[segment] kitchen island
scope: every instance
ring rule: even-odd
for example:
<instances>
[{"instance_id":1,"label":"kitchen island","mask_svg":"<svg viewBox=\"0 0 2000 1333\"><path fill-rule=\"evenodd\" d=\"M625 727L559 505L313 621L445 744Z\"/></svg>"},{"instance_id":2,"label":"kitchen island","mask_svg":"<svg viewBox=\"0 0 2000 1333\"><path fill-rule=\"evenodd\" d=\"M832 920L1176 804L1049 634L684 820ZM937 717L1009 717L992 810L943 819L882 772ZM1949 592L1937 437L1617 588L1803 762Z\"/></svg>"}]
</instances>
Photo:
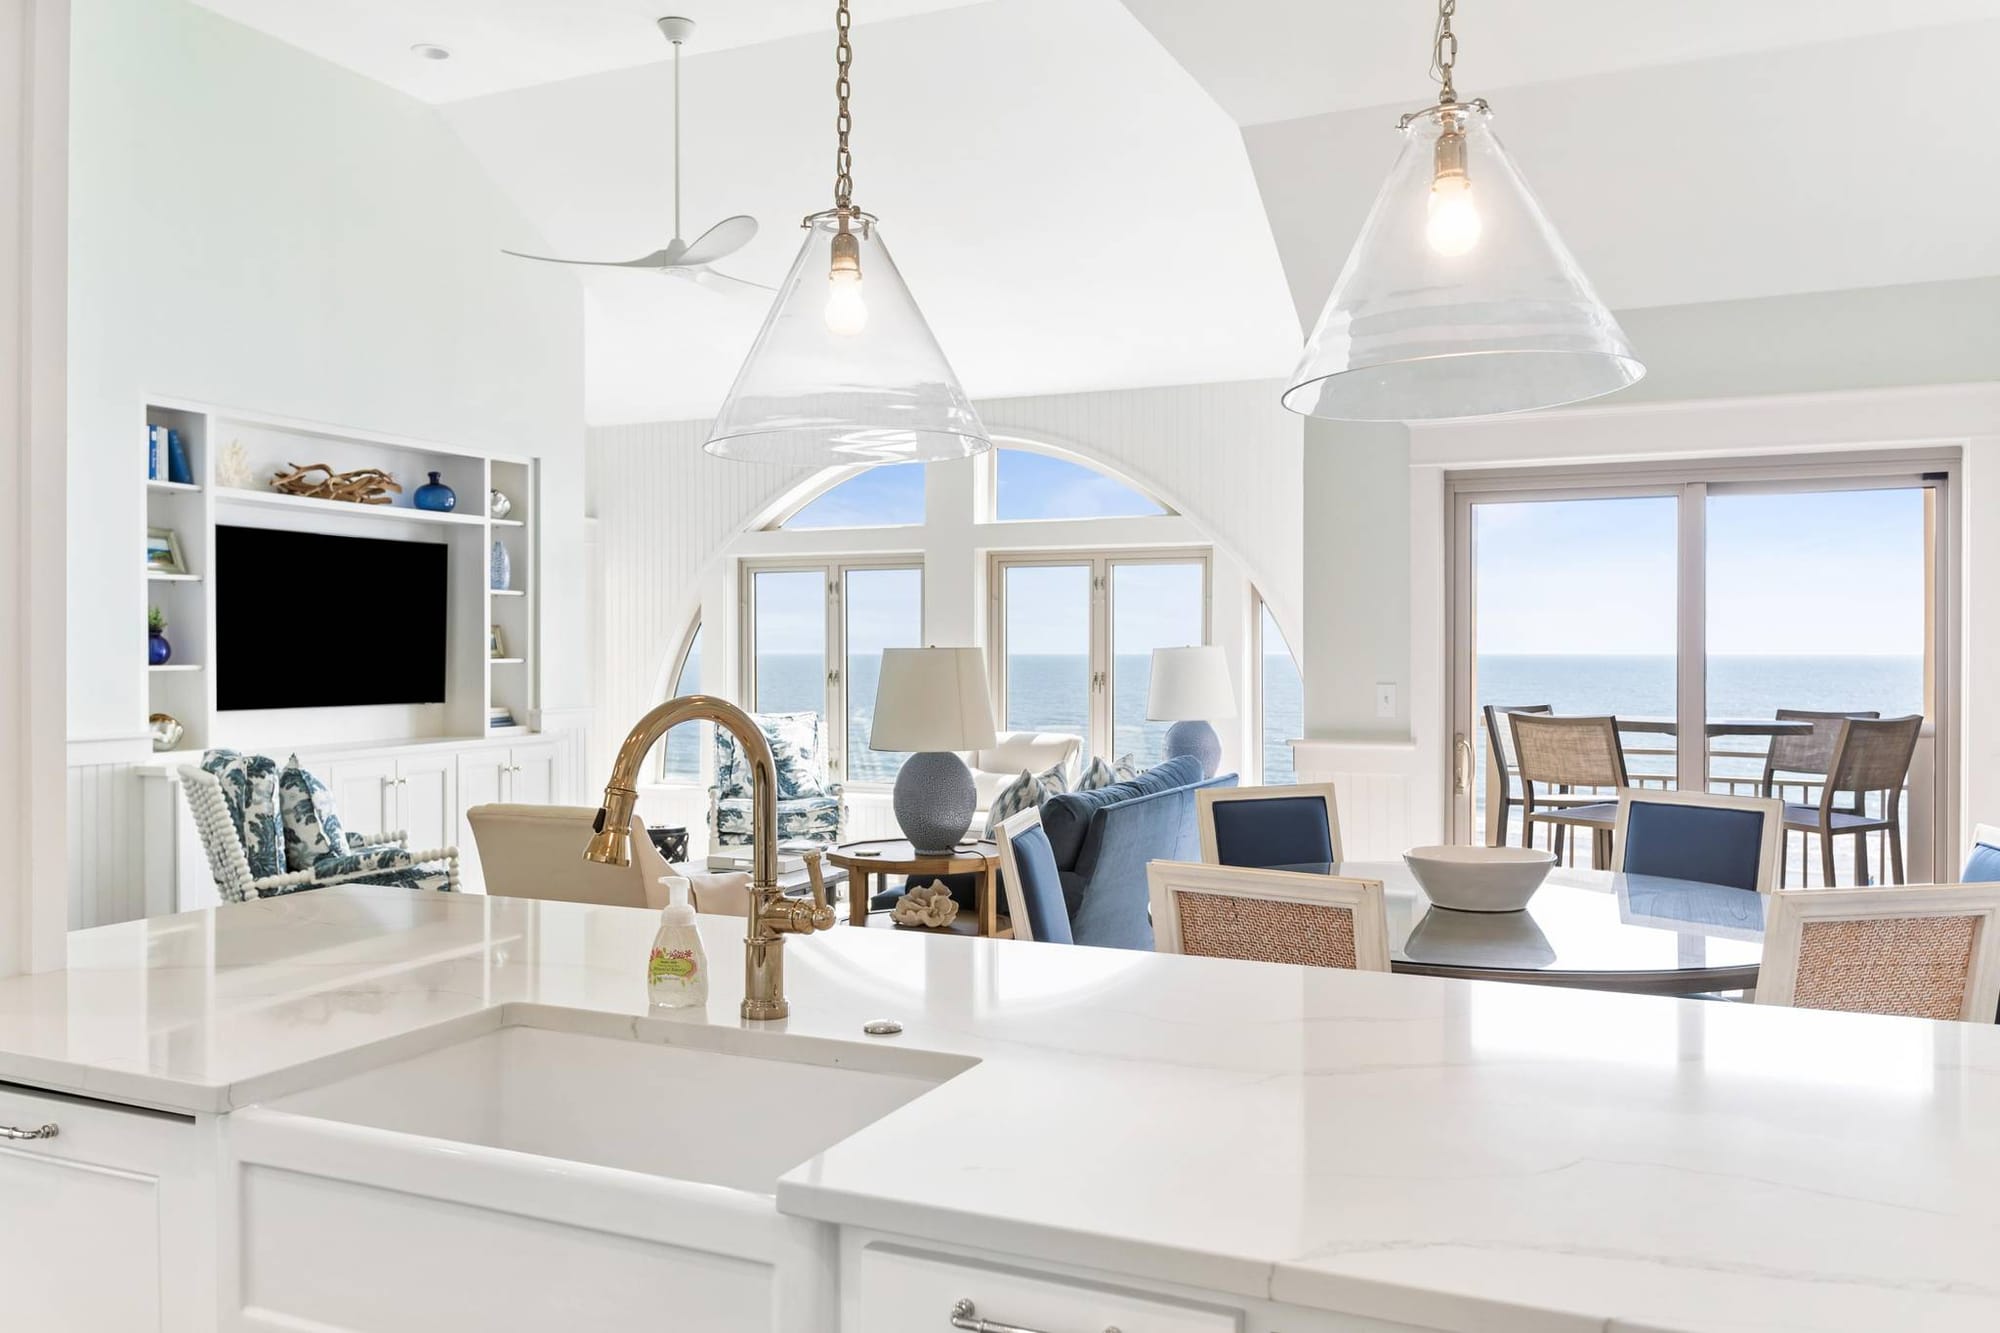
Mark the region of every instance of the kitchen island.
<instances>
[{"instance_id":1,"label":"kitchen island","mask_svg":"<svg viewBox=\"0 0 2000 1333\"><path fill-rule=\"evenodd\" d=\"M2000 1326L2000 1029L847 928L793 941L788 952L791 1018L763 1025L738 1020L740 920L701 918L714 984L706 1009L649 1013L642 969L656 917L622 909L350 887L100 928L71 936L69 970L0 982L0 1125L57 1136L0 1143L0 1325L36 1329L598 1328L651 1308L664 1326L895 1333L947 1329L960 1298L980 1317L1064 1333L1583 1330L1988 1330ZM895 1036L863 1035L878 1018L901 1022Z\"/></svg>"}]
</instances>

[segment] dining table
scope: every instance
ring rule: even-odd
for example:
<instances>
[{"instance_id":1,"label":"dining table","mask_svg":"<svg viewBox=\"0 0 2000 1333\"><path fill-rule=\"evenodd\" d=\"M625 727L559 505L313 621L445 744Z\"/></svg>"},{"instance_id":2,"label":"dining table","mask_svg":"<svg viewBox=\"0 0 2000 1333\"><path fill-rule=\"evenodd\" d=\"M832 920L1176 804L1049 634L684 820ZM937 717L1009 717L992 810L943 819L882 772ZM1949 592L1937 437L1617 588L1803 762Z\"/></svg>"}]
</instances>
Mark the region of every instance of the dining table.
<instances>
[{"instance_id":1,"label":"dining table","mask_svg":"<svg viewBox=\"0 0 2000 1333\"><path fill-rule=\"evenodd\" d=\"M1341 861L1271 867L1292 873L1379 881L1383 886L1392 972L1662 995L1700 995L1754 989L1761 957L1764 900L1755 892L1696 881L1557 866L1522 911L1489 913L1436 907L1402 861Z\"/></svg>"}]
</instances>

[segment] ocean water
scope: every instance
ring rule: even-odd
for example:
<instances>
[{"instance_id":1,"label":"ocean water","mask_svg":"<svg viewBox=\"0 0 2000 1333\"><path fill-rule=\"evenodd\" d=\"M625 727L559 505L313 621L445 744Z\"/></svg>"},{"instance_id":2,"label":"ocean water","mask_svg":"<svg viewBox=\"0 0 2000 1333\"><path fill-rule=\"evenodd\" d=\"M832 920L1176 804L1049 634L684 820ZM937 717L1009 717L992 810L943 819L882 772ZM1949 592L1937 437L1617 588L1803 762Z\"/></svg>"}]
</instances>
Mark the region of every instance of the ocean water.
<instances>
[{"instance_id":1,"label":"ocean water","mask_svg":"<svg viewBox=\"0 0 2000 1333\"><path fill-rule=\"evenodd\" d=\"M1923 712L1925 664L1920 656L1716 656L1708 661L1708 713L1711 718L1770 718L1778 708L1836 711L1878 710L1886 717ZM1676 709L1676 659L1671 656L1549 656L1488 654L1478 658L1477 703L1511 705L1550 704L1557 713L1671 717ZM1713 759L1712 776L1723 777L1761 774L1764 742L1757 738L1719 738L1713 748L1734 750L1750 757ZM1630 756L1629 767L1634 774L1671 772L1672 756ZM1672 749L1671 737L1627 737L1628 747ZM1484 744L1476 746L1481 779L1474 790L1483 793Z\"/></svg>"},{"instance_id":2,"label":"ocean water","mask_svg":"<svg viewBox=\"0 0 2000 1333\"><path fill-rule=\"evenodd\" d=\"M1089 661L1080 655L1016 655L1010 659L1008 700L996 713L998 729L1055 731L1087 736ZM1114 756L1132 755L1142 767L1161 761L1168 723L1147 721L1144 716L1150 677L1150 654L1119 655L1114 662ZM1271 782L1291 781L1292 764L1288 739L1302 734L1302 688L1289 657L1273 656L1265 663L1265 776ZM879 656L857 656L849 661L848 781L892 783L903 756L871 751L866 747L874 712ZM759 660L757 711L818 710L824 706L825 664L817 654L767 654ZM669 773L692 777L698 770L698 747L691 728L686 738L670 736Z\"/></svg>"}]
</instances>

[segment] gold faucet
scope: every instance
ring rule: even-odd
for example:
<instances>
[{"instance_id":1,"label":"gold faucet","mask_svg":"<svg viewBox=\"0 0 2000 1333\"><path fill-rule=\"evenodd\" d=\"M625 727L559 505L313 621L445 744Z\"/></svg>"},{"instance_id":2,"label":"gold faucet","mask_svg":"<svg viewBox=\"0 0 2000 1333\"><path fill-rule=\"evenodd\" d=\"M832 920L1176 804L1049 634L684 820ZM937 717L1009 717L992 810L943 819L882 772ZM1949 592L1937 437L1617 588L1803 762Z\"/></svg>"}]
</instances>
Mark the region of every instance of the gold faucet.
<instances>
[{"instance_id":1,"label":"gold faucet","mask_svg":"<svg viewBox=\"0 0 2000 1333\"><path fill-rule=\"evenodd\" d=\"M745 949L745 994L741 1007L742 1018L761 1021L786 1018L789 1011L783 980L784 936L832 928L835 914L827 903L817 850L805 854L813 892L811 904L786 898L777 885L777 790L774 761L768 741L753 719L736 705L714 696L690 695L674 698L652 709L633 727L619 748L584 858L595 863L622 866L630 864L630 829L637 798L636 784L641 762L663 734L682 721L709 721L729 731L743 748L751 768L753 828L753 871Z\"/></svg>"}]
</instances>

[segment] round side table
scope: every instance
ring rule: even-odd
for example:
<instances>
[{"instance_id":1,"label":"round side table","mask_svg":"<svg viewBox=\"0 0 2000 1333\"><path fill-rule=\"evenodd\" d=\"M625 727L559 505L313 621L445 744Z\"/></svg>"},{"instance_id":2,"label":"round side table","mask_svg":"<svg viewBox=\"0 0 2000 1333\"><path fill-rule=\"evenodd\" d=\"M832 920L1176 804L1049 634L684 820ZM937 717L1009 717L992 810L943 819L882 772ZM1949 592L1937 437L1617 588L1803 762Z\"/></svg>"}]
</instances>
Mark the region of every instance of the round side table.
<instances>
[{"instance_id":1,"label":"round side table","mask_svg":"<svg viewBox=\"0 0 2000 1333\"><path fill-rule=\"evenodd\" d=\"M918 853L907 839L882 839L841 844L826 853L826 862L849 873L849 924L870 925L869 905L876 888L871 888L871 876L877 888L884 888L889 876L968 874L975 876L975 909L970 930L956 920L948 930L991 937L1011 937L1011 924L999 911L996 876L999 862L998 846L990 842L961 843L948 855L926 855Z\"/></svg>"}]
</instances>

